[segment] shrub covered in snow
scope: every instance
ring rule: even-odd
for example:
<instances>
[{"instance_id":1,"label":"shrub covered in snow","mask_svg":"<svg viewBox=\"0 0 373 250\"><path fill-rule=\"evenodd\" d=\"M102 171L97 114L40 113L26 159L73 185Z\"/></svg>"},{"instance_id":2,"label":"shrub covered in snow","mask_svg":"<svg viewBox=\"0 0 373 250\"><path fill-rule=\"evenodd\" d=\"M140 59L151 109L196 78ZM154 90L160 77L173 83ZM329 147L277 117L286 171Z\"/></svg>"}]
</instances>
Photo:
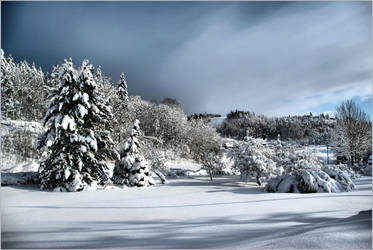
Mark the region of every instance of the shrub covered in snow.
<instances>
[{"instance_id":1,"label":"shrub covered in snow","mask_svg":"<svg viewBox=\"0 0 373 250\"><path fill-rule=\"evenodd\" d=\"M353 189L354 185L351 179L355 177L355 172L345 165L326 165L311 150L305 149L293 144L283 142L278 139L273 141L269 141L262 139L258 139L246 136L244 141L237 141L226 148L228 155L234 159L235 163L233 167L239 170L242 176L255 176L259 185L264 180L268 180L266 187L267 192L318 192L322 191L327 192L336 192L349 191Z\"/></svg>"},{"instance_id":2,"label":"shrub covered in snow","mask_svg":"<svg viewBox=\"0 0 373 250\"><path fill-rule=\"evenodd\" d=\"M303 193L324 192L337 192L350 191L355 187L350 177L354 177L354 172L345 165L325 165L311 150L305 149L300 149L296 150L292 147L283 147L278 139L276 143L275 152L275 160L283 166L286 174L272 178L268 182L265 189L269 192L299 192Z\"/></svg>"},{"instance_id":3,"label":"shrub covered in snow","mask_svg":"<svg viewBox=\"0 0 373 250\"><path fill-rule=\"evenodd\" d=\"M124 144L120 152L120 160L116 161L115 165L112 179L115 184L123 184L131 186L144 187L154 185L154 181L151 173L149 164L148 163L141 152L142 142L139 138L142 134L140 130L139 121L135 120L129 132L129 136L127 140Z\"/></svg>"},{"instance_id":4,"label":"shrub covered in snow","mask_svg":"<svg viewBox=\"0 0 373 250\"><path fill-rule=\"evenodd\" d=\"M344 164L339 164L341 165L328 165L322 168L322 170L328 174L331 178L335 180L342 186L342 190L349 191L350 191L354 188L354 184L351 178L355 178L356 176L355 172L353 171Z\"/></svg>"},{"instance_id":5,"label":"shrub covered in snow","mask_svg":"<svg viewBox=\"0 0 373 250\"><path fill-rule=\"evenodd\" d=\"M58 87L51 91L49 109L44 118L44 125L47 125L47 130L40 136L38 148L45 146L50 150L47 159L40 164L40 175L41 189L58 189L69 191L80 191L95 180L100 184L106 183L108 179L104 171L107 167L106 163L107 159L113 159L117 158L117 154L114 148L114 144L109 135L111 129L110 122L112 118L111 108L98 90L96 81L93 75L93 69L92 65L88 64L88 60L83 61L82 66L78 72L73 66L71 59L64 63L58 77L60 83Z\"/></svg>"},{"instance_id":6,"label":"shrub covered in snow","mask_svg":"<svg viewBox=\"0 0 373 250\"><path fill-rule=\"evenodd\" d=\"M289 174L289 173L284 175L273 178L269 180L265 188L267 192L291 192L289 193L297 192L304 193L327 192L338 192L351 191L354 187L354 185L350 178L339 171L335 172L335 174L331 174L337 179L332 178L328 173L322 170L318 169L298 169Z\"/></svg>"},{"instance_id":7,"label":"shrub covered in snow","mask_svg":"<svg viewBox=\"0 0 373 250\"><path fill-rule=\"evenodd\" d=\"M268 141L261 139L257 139L247 136L244 141L231 147L228 154L233 158L235 162L233 168L237 170L241 173L241 177L245 177L246 181L248 176L254 176L259 186L263 182L261 181L266 180L272 176L280 175L284 170L279 166L276 163L273 159L275 159L275 154L273 148Z\"/></svg>"},{"instance_id":8,"label":"shrub covered in snow","mask_svg":"<svg viewBox=\"0 0 373 250\"><path fill-rule=\"evenodd\" d=\"M350 191L355 188L351 178L355 176L355 173L345 165L330 165L324 166L309 159L316 159L304 152L302 152L297 154L298 159L288 168L285 175L275 177L269 180L265 188L269 192L298 192L303 193L326 192L339 192Z\"/></svg>"}]
</instances>

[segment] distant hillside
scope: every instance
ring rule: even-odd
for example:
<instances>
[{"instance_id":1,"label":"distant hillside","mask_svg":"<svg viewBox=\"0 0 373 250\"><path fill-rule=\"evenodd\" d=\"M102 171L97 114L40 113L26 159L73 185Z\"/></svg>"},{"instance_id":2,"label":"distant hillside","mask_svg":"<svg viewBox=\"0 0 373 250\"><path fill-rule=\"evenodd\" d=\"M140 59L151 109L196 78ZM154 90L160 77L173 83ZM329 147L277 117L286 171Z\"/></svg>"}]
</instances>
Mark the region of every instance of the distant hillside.
<instances>
[{"instance_id":1,"label":"distant hillside","mask_svg":"<svg viewBox=\"0 0 373 250\"><path fill-rule=\"evenodd\" d=\"M301 141L306 144L324 144L328 138L330 133L330 130L334 128L335 124L335 119L323 114L315 116L311 115L313 114L300 116L274 117L268 117L261 115L257 115L253 112L243 111L237 111L237 110L229 113L220 126L218 126L218 131L222 136L234 138L242 140L247 135L257 138L272 139L276 139L279 134L282 140L292 139Z\"/></svg>"}]
</instances>

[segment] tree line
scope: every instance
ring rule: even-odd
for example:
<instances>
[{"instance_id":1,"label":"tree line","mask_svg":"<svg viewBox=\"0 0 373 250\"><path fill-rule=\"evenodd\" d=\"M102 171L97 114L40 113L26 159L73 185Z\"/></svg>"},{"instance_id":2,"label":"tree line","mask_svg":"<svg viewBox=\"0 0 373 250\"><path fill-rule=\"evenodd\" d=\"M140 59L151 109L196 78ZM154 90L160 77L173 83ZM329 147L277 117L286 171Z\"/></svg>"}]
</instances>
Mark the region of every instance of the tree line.
<instances>
[{"instance_id":1,"label":"tree line","mask_svg":"<svg viewBox=\"0 0 373 250\"><path fill-rule=\"evenodd\" d=\"M372 123L368 116L354 100L346 100L339 105L336 109L336 114L334 118L329 117L329 115L320 114L315 116L310 113L309 115L280 117L267 117L263 115L258 115L253 112L236 110L229 113L224 121L218 128L218 132L223 136L242 140L247 136L258 138L273 140L279 137L283 140L292 140L304 145L324 145L333 150L339 162L357 164L361 162L366 162L372 153Z\"/></svg>"},{"instance_id":2,"label":"tree line","mask_svg":"<svg viewBox=\"0 0 373 250\"><path fill-rule=\"evenodd\" d=\"M96 180L101 184L111 181L105 173L107 168L106 161L115 160L120 160L118 153L123 144L126 144L136 121L140 124L142 133L140 140L145 144L141 148L141 154L145 155L150 168L159 175L163 167L162 160L171 159L178 157L192 159L200 163L206 168L212 165L209 160L213 156L217 158L220 154L220 138L215 129L201 121L188 121L181 106L171 98L167 98L160 103L144 101L140 96L129 96L127 90L127 84L123 73L116 87L110 78L102 74L100 65L96 70L86 59L79 68L73 65L72 59L65 60L63 64L53 66L51 73L45 73L24 61L20 63L15 63L12 57L6 57L2 53L2 73L1 83L7 91L2 91L2 118L17 120L38 121L43 120L46 130L39 138L38 148L43 149L47 152L48 157L41 159L40 176L43 181L42 188L49 189L63 186L64 190L75 191ZM28 89L31 83L35 91L28 91L23 95L15 95L18 89ZM29 107L33 107L33 112L27 113ZM36 71L31 74L29 69Z\"/></svg>"},{"instance_id":3,"label":"tree line","mask_svg":"<svg viewBox=\"0 0 373 250\"><path fill-rule=\"evenodd\" d=\"M24 61L17 64L11 56L5 57L2 50L1 57L2 65L1 70L1 112L2 118L15 120L38 121L43 119L47 132L43 133L39 139L39 148L45 148L50 157L43 159L42 172L47 173L44 179L49 179L52 172L55 180L64 176L72 183L88 183L98 179L102 184L111 179L105 173L106 165L105 161L125 159L132 164L131 168L124 164L116 164L122 168L115 172L121 173L125 165L129 173L140 169L144 173L148 170L144 166L132 171L133 164L138 161L128 158L127 151L137 155L138 151L129 146L129 137L134 142L141 141L138 147L149 164L149 169L162 178L165 160L177 157L192 159L202 164L212 178L213 172L221 166L221 136L243 140L246 136L271 140L276 139L280 136L281 140L294 140L301 144L323 144L331 148L341 162L359 163L368 159L371 154L371 131L372 125L366 113L352 100L345 101L337 109L335 119L323 114L315 116L311 114L302 116L274 117L267 117L246 111L231 111L217 131L206 122L213 117L219 117L219 114L193 114L187 117L184 112L181 104L176 99L166 98L162 102L146 101L139 96L132 96L128 94L125 74L121 74L119 82L115 85L110 77L103 74L100 65L96 69L85 59L80 67L75 67L70 59L59 65L54 66L49 74ZM17 149L26 146L20 139L18 144L10 140ZM68 166L73 167L68 171L56 170L57 166ZM72 156L73 151L82 158L76 159ZM64 189L80 189L78 185ZM44 188L52 188L49 183L45 183ZM34 142L30 141L26 145L30 146ZM138 135L132 138L131 133ZM141 161L142 157L135 156Z\"/></svg>"}]
</instances>

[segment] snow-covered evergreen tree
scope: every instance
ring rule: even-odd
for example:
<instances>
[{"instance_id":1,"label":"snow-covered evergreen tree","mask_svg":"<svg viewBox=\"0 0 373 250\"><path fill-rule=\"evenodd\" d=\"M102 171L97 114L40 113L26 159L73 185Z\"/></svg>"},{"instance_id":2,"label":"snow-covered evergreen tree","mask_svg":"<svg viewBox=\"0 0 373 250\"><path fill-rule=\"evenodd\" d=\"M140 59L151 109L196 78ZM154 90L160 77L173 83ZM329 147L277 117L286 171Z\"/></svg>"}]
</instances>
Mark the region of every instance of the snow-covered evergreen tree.
<instances>
[{"instance_id":1,"label":"snow-covered evergreen tree","mask_svg":"<svg viewBox=\"0 0 373 250\"><path fill-rule=\"evenodd\" d=\"M114 109L113 111L115 119L114 124L114 133L115 137L114 138L117 143L121 144L126 135L126 132L132 124L128 121L133 121L137 116L130 117L129 110L128 103L129 105L129 99L127 90L127 86L123 72L121 78L115 91L116 94L112 95L111 100Z\"/></svg>"},{"instance_id":2,"label":"snow-covered evergreen tree","mask_svg":"<svg viewBox=\"0 0 373 250\"><path fill-rule=\"evenodd\" d=\"M120 80L118 84L118 95L121 100L126 102L128 99L127 85L125 79L124 73L122 73L120 77Z\"/></svg>"},{"instance_id":3,"label":"snow-covered evergreen tree","mask_svg":"<svg viewBox=\"0 0 373 250\"><path fill-rule=\"evenodd\" d=\"M111 78L106 76L102 74L101 68L100 65L96 71L96 79L98 86L99 90L104 98L108 101L113 108L113 115L115 112L114 106L119 102L116 100L120 98L116 95L117 90L113 84ZM116 117L115 114L114 117Z\"/></svg>"},{"instance_id":4,"label":"snow-covered evergreen tree","mask_svg":"<svg viewBox=\"0 0 373 250\"><path fill-rule=\"evenodd\" d=\"M54 89L50 95L50 102L49 109L44 118L44 124L48 127L47 131L40 136L38 146L39 148L45 145L50 149L50 153L46 160L40 164L39 170L41 183L41 189L58 189L64 191L81 191L88 185L95 181L103 185L108 179L103 171L107 169L106 162L107 158L116 159L118 156L114 149L114 144L109 135L111 128L110 122L112 118L111 108L103 98L98 90L96 81L93 76L93 66L88 64L88 60L83 61L82 65L78 72L73 66L71 58L65 62L59 75L60 83L58 87Z\"/></svg>"},{"instance_id":5,"label":"snow-covered evergreen tree","mask_svg":"<svg viewBox=\"0 0 373 250\"><path fill-rule=\"evenodd\" d=\"M103 84L103 79L101 70L101 66L98 66L96 72L96 80L97 84Z\"/></svg>"},{"instance_id":6,"label":"snow-covered evergreen tree","mask_svg":"<svg viewBox=\"0 0 373 250\"><path fill-rule=\"evenodd\" d=\"M136 119L131 128L129 132L129 136L127 140L124 144L120 152L120 158L122 159L116 161L112 179L114 183L119 184L125 184L131 186L144 187L154 185L154 181L152 177L152 173L150 172L150 168L148 163L144 157L140 149L141 149L143 142L138 138L143 135L140 130L139 121Z\"/></svg>"}]
</instances>

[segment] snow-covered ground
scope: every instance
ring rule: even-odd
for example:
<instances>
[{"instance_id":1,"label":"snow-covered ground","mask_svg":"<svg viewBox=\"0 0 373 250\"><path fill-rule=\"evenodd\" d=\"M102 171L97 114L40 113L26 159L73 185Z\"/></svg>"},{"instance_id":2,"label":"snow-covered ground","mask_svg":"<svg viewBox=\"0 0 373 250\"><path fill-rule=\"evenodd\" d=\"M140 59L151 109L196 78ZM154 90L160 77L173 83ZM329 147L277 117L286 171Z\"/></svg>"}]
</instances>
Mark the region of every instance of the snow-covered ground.
<instances>
[{"instance_id":1,"label":"snow-covered ground","mask_svg":"<svg viewBox=\"0 0 373 250\"><path fill-rule=\"evenodd\" d=\"M71 193L41 192L34 186L15 186L1 187L1 204L2 248L141 248L223 248L227 249L270 248L322 248L345 249L372 248L371 212L361 212L372 209L372 178L366 177L356 180L356 190L348 193L318 193L314 194L268 193L253 183L241 183L237 176L218 177L211 183L206 176L196 176L169 180L169 184L156 186L149 188L131 188Z\"/></svg>"},{"instance_id":2,"label":"snow-covered ground","mask_svg":"<svg viewBox=\"0 0 373 250\"><path fill-rule=\"evenodd\" d=\"M329 147L328 152L327 151L327 147L324 145L311 145L304 147L315 153L317 157L321 160L326 163L327 161L327 157L329 157L329 164L332 164L336 162L336 158L334 154Z\"/></svg>"}]
</instances>

